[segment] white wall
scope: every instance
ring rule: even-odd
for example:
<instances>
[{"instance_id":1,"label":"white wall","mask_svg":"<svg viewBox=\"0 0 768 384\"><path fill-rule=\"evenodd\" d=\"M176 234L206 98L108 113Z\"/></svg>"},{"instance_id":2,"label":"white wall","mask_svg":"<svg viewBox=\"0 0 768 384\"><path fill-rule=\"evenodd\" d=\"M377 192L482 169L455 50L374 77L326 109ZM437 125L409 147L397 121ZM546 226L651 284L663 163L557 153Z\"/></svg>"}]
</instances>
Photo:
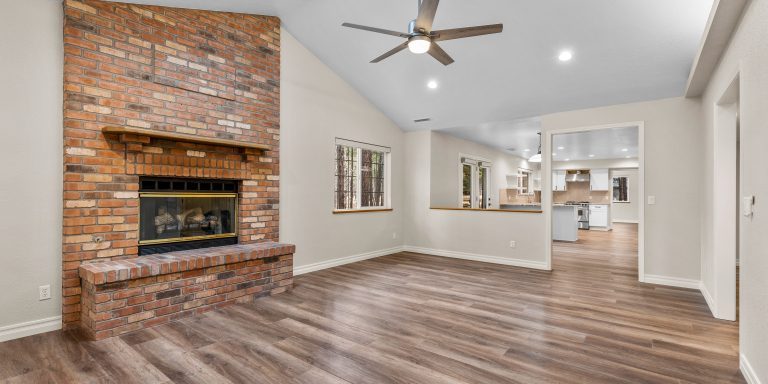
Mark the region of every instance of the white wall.
<instances>
[{"instance_id":1,"label":"white wall","mask_svg":"<svg viewBox=\"0 0 768 384\"><path fill-rule=\"evenodd\" d=\"M700 201L698 188L703 172L703 139L701 133L701 110L699 101L678 98L660 100L557 113L543 116L541 122L543 131L640 121L645 121L645 194L656 196L656 205L646 206L645 215L645 274L683 280L696 284L700 278ZM551 188L543 184L542 189Z\"/></svg>"},{"instance_id":2,"label":"white wall","mask_svg":"<svg viewBox=\"0 0 768 384\"><path fill-rule=\"evenodd\" d=\"M29 327L20 329L14 325L48 319L48 322L31 326L39 331L60 326L61 305L61 259L63 147L62 116L63 63L62 6L60 1L50 0L6 2L0 15L0 87L0 142L2 146L0 153L0 211L5 219L0 220L0 309L0 341L10 337L31 333ZM38 302L38 286L50 284L52 291L52 299Z\"/></svg>"},{"instance_id":3,"label":"white wall","mask_svg":"<svg viewBox=\"0 0 768 384\"><path fill-rule=\"evenodd\" d=\"M403 133L398 127L313 55L285 30L281 30L281 130L280 241L296 244L295 266L301 273L331 260L385 250L402 246L403 184ZM335 137L392 147L392 212L332 214L333 202Z\"/></svg>"},{"instance_id":4,"label":"white wall","mask_svg":"<svg viewBox=\"0 0 768 384\"><path fill-rule=\"evenodd\" d=\"M476 156L486 159L492 163L490 184L491 208L499 208L499 190L507 187L507 175L516 175L519 168L535 170L539 164L530 164L524 159L484 145L462 139L443 133L433 132L431 138L432 142L431 151L431 170L430 174L431 184L431 207L459 207L459 197L462 192L459 169L459 154Z\"/></svg>"},{"instance_id":5,"label":"white wall","mask_svg":"<svg viewBox=\"0 0 768 384\"><path fill-rule=\"evenodd\" d=\"M705 176L700 184L705 191L709 191L699 208L706 213L720 202L714 200L711 191L718 178L714 170L714 128L715 104L738 72L741 80L740 97L741 150L741 183L742 195L754 195L756 199L755 214L750 218L741 217L740 276L740 346L743 365L750 367L755 379L768 384L768 290L768 210L768 174L766 168L768 153L765 148L768 138L768 109L765 104L768 99L768 23L768 0L752 0L748 5L741 22L719 64L702 99L702 116L704 123L702 134L705 138ZM702 223L702 249L703 258L702 269L715 269L711 237L715 224L710 216L706 216ZM711 279L705 279L705 284L712 284Z\"/></svg>"},{"instance_id":6,"label":"white wall","mask_svg":"<svg viewBox=\"0 0 768 384\"><path fill-rule=\"evenodd\" d=\"M627 177L628 202L624 203L617 203L613 202L611 206L611 220L614 222L637 222L639 219L639 209L642 203L639 196L639 180L638 169L611 169L611 180L615 177Z\"/></svg>"},{"instance_id":7,"label":"white wall","mask_svg":"<svg viewBox=\"0 0 768 384\"><path fill-rule=\"evenodd\" d=\"M423 131L407 133L405 140L405 161L409 165L405 170L405 193L408 197L405 202L404 208L405 216L403 229L406 248L414 251L539 268L545 268L544 247L544 215L538 213L458 211L434 210L430 208L430 177L432 145L443 142L439 139L432 142L433 135L441 135L431 132ZM512 239L517 242L517 248L510 248L509 243Z\"/></svg>"}]
</instances>

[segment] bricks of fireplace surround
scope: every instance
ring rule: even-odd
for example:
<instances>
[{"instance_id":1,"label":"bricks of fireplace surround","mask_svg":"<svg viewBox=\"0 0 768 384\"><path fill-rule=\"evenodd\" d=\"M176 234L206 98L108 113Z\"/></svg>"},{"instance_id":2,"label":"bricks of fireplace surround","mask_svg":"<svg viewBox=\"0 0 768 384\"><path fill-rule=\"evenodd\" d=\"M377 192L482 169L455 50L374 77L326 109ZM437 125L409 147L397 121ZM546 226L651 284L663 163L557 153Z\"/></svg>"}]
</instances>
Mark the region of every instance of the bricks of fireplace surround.
<instances>
[{"instance_id":1,"label":"bricks of fireplace surround","mask_svg":"<svg viewBox=\"0 0 768 384\"><path fill-rule=\"evenodd\" d=\"M176 252L130 259L82 265L79 270L82 281L82 305L81 328L90 338L98 340L162 324L236 303L250 302L259 297L284 292L292 288L293 245L268 242L244 245L236 245Z\"/></svg>"},{"instance_id":2,"label":"bricks of fireplace surround","mask_svg":"<svg viewBox=\"0 0 768 384\"><path fill-rule=\"evenodd\" d=\"M138 253L139 199L139 179L143 176L183 178L205 178L238 180L238 243L243 244L279 240L280 40L280 21L277 17L174 8L93 0L64 0L64 68L64 184L62 275L62 319L65 330L82 325L81 314L87 311L81 299L82 285L78 270L83 264L136 258ZM266 151L252 151L206 144L180 142L133 135L103 134L104 126L124 126L268 145Z\"/></svg>"}]
</instances>

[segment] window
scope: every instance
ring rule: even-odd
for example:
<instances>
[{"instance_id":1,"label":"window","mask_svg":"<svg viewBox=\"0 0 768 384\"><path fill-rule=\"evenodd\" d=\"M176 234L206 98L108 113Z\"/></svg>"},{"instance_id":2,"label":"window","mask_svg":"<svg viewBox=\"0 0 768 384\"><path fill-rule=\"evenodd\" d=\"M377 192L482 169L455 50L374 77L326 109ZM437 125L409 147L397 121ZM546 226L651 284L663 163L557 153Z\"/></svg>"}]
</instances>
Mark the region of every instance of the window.
<instances>
[{"instance_id":1,"label":"window","mask_svg":"<svg viewBox=\"0 0 768 384\"><path fill-rule=\"evenodd\" d=\"M462 156L460 159L461 183L460 207L465 208L490 208L490 179L491 163L483 160L474 159L469 157Z\"/></svg>"},{"instance_id":2,"label":"window","mask_svg":"<svg viewBox=\"0 0 768 384\"><path fill-rule=\"evenodd\" d=\"M389 162L390 148L340 139L336 139L334 211L348 211L378 209L389 209Z\"/></svg>"},{"instance_id":3,"label":"window","mask_svg":"<svg viewBox=\"0 0 768 384\"><path fill-rule=\"evenodd\" d=\"M534 195L533 186L533 172L528 169L518 168L517 183L518 195Z\"/></svg>"},{"instance_id":4,"label":"window","mask_svg":"<svg viewBox=\"0 0 768 384\"><path fill-rule=\"evenodd\" d=\"M613 177L613 202L621 202L619 203L629 202L628 197L628 177Z\"/></svg>"}]
</instances>

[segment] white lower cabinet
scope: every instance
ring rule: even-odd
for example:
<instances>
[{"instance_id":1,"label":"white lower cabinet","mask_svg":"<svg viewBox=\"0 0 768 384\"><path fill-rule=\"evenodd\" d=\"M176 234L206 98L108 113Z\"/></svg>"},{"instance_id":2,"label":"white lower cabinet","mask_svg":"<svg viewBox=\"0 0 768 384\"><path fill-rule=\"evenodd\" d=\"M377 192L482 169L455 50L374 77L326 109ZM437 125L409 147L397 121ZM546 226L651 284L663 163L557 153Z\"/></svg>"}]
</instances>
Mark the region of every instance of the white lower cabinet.
<instances>
[{"instance_id":1,"label":"white lower cabinet","mask_svg":"<svg viewBox=\"0 0 768 384\"><path fill-rule=\"evenodd\" d=\"M589 221L590 227L608 227L608 205L589 205Z\"/></svg>"}]
</instances>

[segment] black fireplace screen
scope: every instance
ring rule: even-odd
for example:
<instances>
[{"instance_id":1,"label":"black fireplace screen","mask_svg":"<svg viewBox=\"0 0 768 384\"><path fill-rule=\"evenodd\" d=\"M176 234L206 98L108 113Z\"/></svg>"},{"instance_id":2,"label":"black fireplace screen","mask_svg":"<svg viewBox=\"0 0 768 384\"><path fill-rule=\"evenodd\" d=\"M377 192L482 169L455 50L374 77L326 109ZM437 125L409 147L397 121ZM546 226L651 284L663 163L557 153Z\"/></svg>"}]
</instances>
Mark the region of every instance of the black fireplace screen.
<instances>
[{"instance_id":1,"label":"black fireplace screen","mask_svg":"<svg viewBox=\"0 0 768 384\"><path fill-rule=\"evenodd\" d=\"M209 239L215 238L236 236L235 228L236 194L183 194L141 193L140 198L140 245Z\"/></svg>"},{"instance_id":2,"label":"black fireplace screen","mask_svg":"<svg viewBox=\"0 0 768 384\"><path fill-rule=\"evenodd\" d=\"M140 183L139 250L140 255L159 253L187 249L202 248L237 243L237 185L235 181L218 181L183 179L155 179L143 178Z\"/></svg>"}]
</instances>

